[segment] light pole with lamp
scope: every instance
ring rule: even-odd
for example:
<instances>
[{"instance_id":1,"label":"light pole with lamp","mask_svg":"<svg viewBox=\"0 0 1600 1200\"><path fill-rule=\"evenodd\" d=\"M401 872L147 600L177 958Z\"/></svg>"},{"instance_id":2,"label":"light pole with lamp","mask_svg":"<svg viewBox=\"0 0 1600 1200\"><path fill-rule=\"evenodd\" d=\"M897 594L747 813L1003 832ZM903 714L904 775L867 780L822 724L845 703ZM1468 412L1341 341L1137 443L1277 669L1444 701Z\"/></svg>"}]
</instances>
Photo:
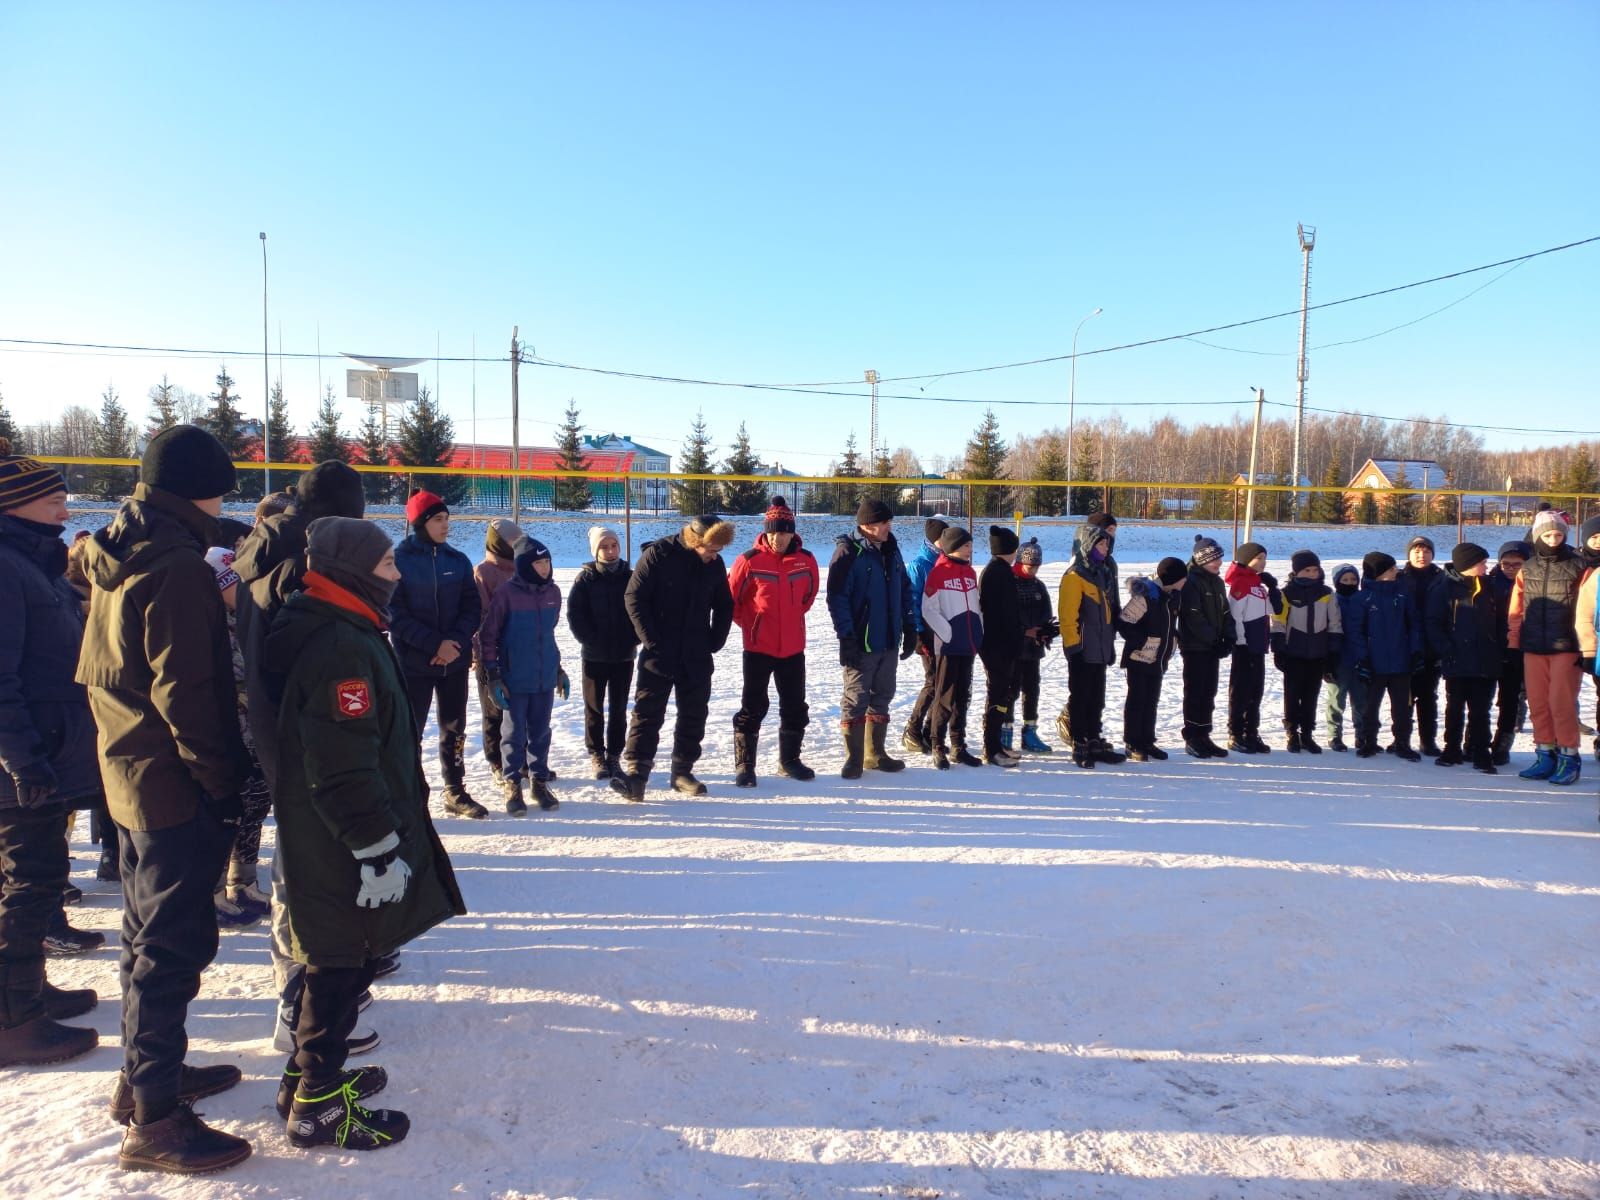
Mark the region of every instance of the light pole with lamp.
<instances>
[{"instance_id":1,"label":"light pole with lamp","mask_svg":"<svg viewBox=\"0 0 1600 1200\"><path fill-rule=\"evenodd\" d=\"M1075 426L1075 401L1076 347L1079 333L1086 322L1103 312L1103 308L1098 307L1079 321L1075 329L1072 341L1069 392L1069 420L1067 454L1068 481L1066 515L1070 517L1072 513L1073 492L1071 487L1075 470L1074 446Z\"/></svg>"},{"instance_id":2,"label":"light pole with lamp","mask_svg":"<svg viewBox=\"0 0 1600 1200\"><path fill-rule=\"evenodd\" d=\"M270 373L268 326L267 251L267 235L263 230L259 235L262 250L263 270L263 370L264 386L263 459L264 473L263 496L272 494L270 465L272 452L271 440Z\"/></svg>"}]
</instances>

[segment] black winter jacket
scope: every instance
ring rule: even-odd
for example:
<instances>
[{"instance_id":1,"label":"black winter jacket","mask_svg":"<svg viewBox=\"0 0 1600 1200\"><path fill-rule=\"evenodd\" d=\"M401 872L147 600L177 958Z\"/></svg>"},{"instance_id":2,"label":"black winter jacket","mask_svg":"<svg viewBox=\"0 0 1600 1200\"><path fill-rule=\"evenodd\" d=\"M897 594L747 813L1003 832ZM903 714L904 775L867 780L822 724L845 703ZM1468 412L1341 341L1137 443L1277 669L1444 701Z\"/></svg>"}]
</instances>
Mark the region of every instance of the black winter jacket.
<instances>
[{"instance_id":1,"label":"black winter jacket","mask_svg":"<svg viewBox=\"0 0 1600 1200\"><path fill-rule=\"evenodd\" d=\"M391 603L391 636L407 676L445 676L465 671L470 667L473 638L482 623L482 608L470 558L448 544L441 545L412 533L396 549L396 564L402 576ZM452 640L462 649L459 657L447 666L430 665L442 642Z\"/></svg>"},{"instance_id":2,"label":"black winter jacket","mask_svg":"<svg viewBox=\"0 0 1600 1200\"><path fill-rule=\"evenodd\" d=\"M1441 578L1428 592L1427 634L1429 642L1439 653L1444 676L1452 679L1499 678L1505 642L1505 613L1495 587L1486 577L1462 577L1453 566L1444 571Z\"/></svg>"},{"instance_id":3,"label":"black winter jacket","mask_svg":"<svg viewBox=\"0 0 1600 1200\"><path fill-rule=\"evenodd\" d=\"M1024 630L1035 628L1039 630L1038 638L1025 640L1021 657L1034 660L1043 660L1049 643L1058 633L1054 608L1047 586L1036 575L1031 578L1016 574L1015 579L1018 591L1020 621Z\"/></svg>"},{"instance_id":4,"label":"black winter jacket","mask_svg":"<svg viewBox=\"0 0 1600 1200\"><path fill-rule=\"evenodd\" d=\"M725 567L720 556L705 564L679 534L650 543L642 552L625 592L626 610L642 646L640 666L675 681L706 682L714 672L713 656L723 648L731 628L733 605Z\"/></svg>"},{"instance_id":5,"label":"black winter jacket","mask_svg":"<svg viewBox=\"0 0 1600 1200\"><path fill-rule=\"evenodd\" d=\"M1397 572L1397 577L1410 597L1419 620L1424 626L1424 655L1430 662L1442 658L1442 650L1432 644L1426 630L1426 617L1429 607L1429 598L1433 589L1443 581L1444 572L1436 562L1419 569L1408 563Z\"/></svg>"},{"instance_id":6,"label":"black winter jacket","mask_svg":"<svg viewBox=\"0 0 1600 1200\"><path fill-rule=\"evenodd\" d=\"M1025 639L1017 581L1010 563L995 557L983 569L979 576L979 603L982 616L983 628L980 656L986 664L1010 664L1023 655Z\"/></svg>"},{"instance_id":7,"label":"black winter jacket","mask_svg":"<svg viewBox=\"0 0 1600 1200\"><path fill-rule=\"evenodd\" d=\"M1179 593L1179 618L1178 639L1179 647L1185 655L1208 654L1224 657L1231 654L1235 640L1235 625L1228 600L1227 586L1221 575L1191 564L1187 581Z\"/></svg>"},{"instance_id":8,"label":"black winter jacket","mask_svg":"<svg viewBox=\"0 0 1600 1200\"><path fill-rule=\"evenodd\" d=\"M592 561L581 569L569 592L567 613L569 626L581 649L583 660L610 663L632 661L639 643L639 637L629 617L626 605L626 591L633 574L631 566L624 560L608 572Z\"/></svg>"}]
</instances>

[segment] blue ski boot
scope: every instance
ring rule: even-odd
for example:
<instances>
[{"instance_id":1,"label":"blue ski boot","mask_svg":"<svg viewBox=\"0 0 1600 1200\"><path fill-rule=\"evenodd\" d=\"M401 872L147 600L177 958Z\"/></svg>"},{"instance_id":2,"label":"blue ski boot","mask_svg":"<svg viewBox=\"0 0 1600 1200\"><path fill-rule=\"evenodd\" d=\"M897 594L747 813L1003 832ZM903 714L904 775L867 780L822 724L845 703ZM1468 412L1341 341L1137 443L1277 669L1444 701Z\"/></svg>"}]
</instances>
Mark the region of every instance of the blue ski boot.
<instances>
[{"instance_id":1,"label":"blue ski boot","mask_svg":"<svg viewBox=\"0 0 1600 1200\"><path fill-rule=\"evenodd\" d=\"M1557 754L1555 771L1549 776L1548 783L1565 786L1574 784L1579 781L1581 770L1581 758L1576 754L1571 754L1564 751Z\"/></svg>"},{"instance_id":2,"label":"blue ski boot","mask_svg":"<svg viewBox=\"0 0 1600 1200\"><path fill-rule=\"evenodd\" d=\"M1519 778L1530 780L1548 780L1555 774L1557 767L1556 757L1553 747L1540 746L1536 750L1536 756L1533 764L1519 773Z\"/></svg>"},{"instance_id":3,"label":"blue ski boot","mask_svg":"<svg viewBox=\"0 0 1600 1200\"><path fill-rule=\"evenodd\" d=\"M1013 750L1014 738L1014 726L1010 723L1002 724L1001 731L1001 743L1004 750L1009 752Z\"/></svg>"},{"instance_id":4,"label":"blue ski boot","mask_svg":"<svg viewBox=\"0 0 1600 1200\"><path fill-rule=\"evenodd\" d=\"M1038 735L1035 723L1029 722L1024 724L1021 744L1023 750L1030 753L1044 754L1053 753L1053 747L1043 742Z\"/></svg>"}]
</instances>

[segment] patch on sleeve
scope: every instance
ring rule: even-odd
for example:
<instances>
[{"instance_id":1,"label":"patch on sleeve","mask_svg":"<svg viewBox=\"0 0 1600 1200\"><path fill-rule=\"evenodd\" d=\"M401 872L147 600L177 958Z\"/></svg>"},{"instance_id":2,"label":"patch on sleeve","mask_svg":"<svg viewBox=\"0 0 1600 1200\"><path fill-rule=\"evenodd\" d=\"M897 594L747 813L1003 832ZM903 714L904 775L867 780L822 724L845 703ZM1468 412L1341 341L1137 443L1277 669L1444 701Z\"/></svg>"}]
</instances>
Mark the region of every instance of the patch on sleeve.
<instances>
[{"instance_id":1,"label":"patch on sleeve","mask_svg":"<svg viewBox=\"0 0 1600 1200\"><path fill-rule=\"evenodd\" d=\"M367 716L371 713L373 705L371 684L366 678L357 678L340 681L334 684L336 716L340 719L355 719Z\"/></svg>"}]
</instances>

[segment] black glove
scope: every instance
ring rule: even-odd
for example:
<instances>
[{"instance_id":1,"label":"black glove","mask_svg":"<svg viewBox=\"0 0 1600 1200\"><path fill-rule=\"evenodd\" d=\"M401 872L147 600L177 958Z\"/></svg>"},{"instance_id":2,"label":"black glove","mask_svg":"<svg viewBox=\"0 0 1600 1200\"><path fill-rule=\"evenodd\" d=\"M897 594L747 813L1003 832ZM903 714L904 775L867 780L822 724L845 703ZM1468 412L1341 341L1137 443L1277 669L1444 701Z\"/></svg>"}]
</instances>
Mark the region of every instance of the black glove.
<instances>
[{"instance_id":1,"label":"black glove","mask_svg":"<svg viewBox=\"0 0 1600 1200\"><path fill-rule=\"evenodd\" d=\"M860 649L853 638L840 638L839 660L840 666L848 668L859 668L862 660L862 654Z\"/></svg>"},{"instance_id":2,"label":"black glove","mask_svg":"<svg viewBox=\"0 0 1600 1200\"><path fill-rule=\"evenodd\" d=\"M1274 576L1268 572L1264 571L1260 573L1260 580L1268 589L1276 589L1278 584Z\"/></svg>"},{"instance_id":3,"label":"black glove","mask_svg":"<svg viewBox=\"0 0 1600 1200\"><path fill-rule=\"evenodd\" d=\"M58 784L57 777L48 762L41 761L10 773L16 791L19 806L23 809L41 807L49 803L56 791Z\"/></svg>"},{"instance_id":4,"label":"black glove","mask_svg":"<svg viewBox=\"0 0 1600 1200\"><path fill-rule=\"evenodd\" d=\"M1367 684L1371 683L1374 677L1373 667L1369 660L1363 660L1355 666L1355 673L1358 679Z\"/></svg>"},{"instance_id":5,"label":"black glove","mask_svg":"<svg viewBox=\"0 0 1600 1200\"><path fill-rule=\"evenodd\" d=\"M1275 650L1272 655L1274 667L1281 673L1287 671L1288 658L1285 652L1280 650Z\"/></svg>"},{"instance_id":6,"label":"black glove","mask_svg":"<svg viewBox=\"0 0 1600 1200\"><path fill-rule=\"evenodd\" d=\"M1423 670L1426 664L1425 655L1421 652L1414 652L1410 658L1410 671L1413 675Z\"/></svg>"},{"instance_id":7,"label":"black glove","mask_svg":"<svg viewBox=\"0 0 1600 1200\"><path fill-rule=\"evenodd\" d=\"M241 822L243 815L242 797L237 792L221 797L207 797L212 812L223 825L236 828Z\"/></svg>"},{"instance_id":8,"label":"black glove","mask_svg":"<svg viewBox=\"0 0 1600 1200\"><path fill-rule=\"evenodd\" d=\"M918 631L909 625L903 629L901 653L899 657L903 661L908 659L918 650Z\"/></svg>"}]
</instances>

